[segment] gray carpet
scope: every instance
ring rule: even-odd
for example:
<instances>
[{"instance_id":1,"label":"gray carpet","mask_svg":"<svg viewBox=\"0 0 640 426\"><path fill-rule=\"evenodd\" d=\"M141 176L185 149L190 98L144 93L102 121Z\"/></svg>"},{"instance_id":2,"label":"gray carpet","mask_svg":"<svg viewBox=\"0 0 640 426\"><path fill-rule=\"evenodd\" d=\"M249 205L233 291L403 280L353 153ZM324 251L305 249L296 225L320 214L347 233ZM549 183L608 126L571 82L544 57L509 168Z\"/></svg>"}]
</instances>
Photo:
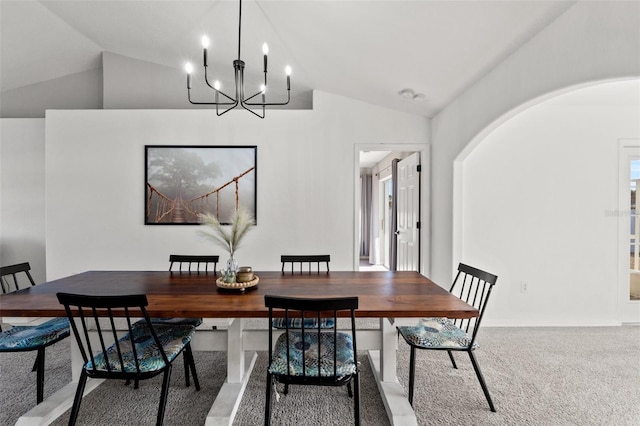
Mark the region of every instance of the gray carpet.
<instances>
[{"instance_id":1,"label":"gray carpet","mask_svg":"<svg viewBox=\"0 0 640 426\"><path fill-rule=\"evenodd\" d=\"M445 353L422 351L418 353L415 404L419 425L598 425L635 426L640 424L640 326L560 328L486 328L480 331L480 347L476 352L498 412L490 412L467 356L459 353L457 370L452 369ZM137 391L118 382L107 382L84 398L78 423L84 425L154 425L159 393L160 379L143 382ZM226 358L224 353L195 352L202 389L185 388L181 356L174 367L165 421L167 425L204 425L204 419L223 381ZM346 425L352 422L353 406L344 388L291 387L291 393L274 404L273 425ZM35 354L0 354L0 425L11 425L35 404L35 373L30 372ZM236 418L235 425L258 425L263 423L265 383L266 353L260 353ZM362 425L383 426L389 424L367 360L362 353ZM71 379L66 353L70 343L69 339L48 349L45 398ZM399 342L398 377L405 387L408 381L408 351L405 343ZM66 425L68 413L52 424Z\"/></svg>"}]
</instances>

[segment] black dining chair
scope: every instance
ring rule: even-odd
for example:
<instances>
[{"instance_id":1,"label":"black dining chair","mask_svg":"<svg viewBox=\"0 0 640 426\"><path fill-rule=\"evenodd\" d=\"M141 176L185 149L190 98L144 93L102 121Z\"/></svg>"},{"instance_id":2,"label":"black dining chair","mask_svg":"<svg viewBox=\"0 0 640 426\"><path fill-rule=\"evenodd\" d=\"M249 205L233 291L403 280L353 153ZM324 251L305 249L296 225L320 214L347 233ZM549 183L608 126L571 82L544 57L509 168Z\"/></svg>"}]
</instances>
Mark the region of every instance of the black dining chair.
<instances>
[{"instance_id":1,"label":"black dining chair","mask_svg":"<svg viewBox=\"0 0 640 426\"><path fill-rule=\"evenodd\" d=\"M188 273L212 273L215 277L217 265L219 259L219 255L178 255L172 254L169 258L170 265L169 272ZM184 318L180 317L170 318L163 318L151 318L152 324L175 325L191 325L196 328L201 325L203 321L202 318ZM184 353L185 358L184 363L185 384L188 388L190 385L189 365L186 358L187 352ZM135 382L134 388L138 388L139 383ZM177 265L177 271L173 270L174 265Z\"/></svg>"},{"instance_id":2,"label":"black dining chair","mask_svg":"<svg viewBox=\"0 0 640 426\"><path fill-rule=\"evenodd\" d=\"M30 273L31 268L28 262L0 267L0 287L3 294L19 290L22 288L27 288L30 286L35 286L36 284Z\"/></svg>"},{"instance_id":3,"label":"black dining chair","mask_svg":"<svg viewBox=\"0 0 640 426\"><path fill-rule=\"evenodd\" d=\"M311 265L315 263L317 266L317 273L320 273L320 263L326 263L326 272L329 272L330 255L281 255L282 271L283 275L285 272L285 265L289 263L291 264L291 273L311 273ZM332 317L323 317L320 321L321 328L331 328L336 325ZM301 318L292 318L287 321L289 328L301 328ZM277 318L273 320L273 327L282 329L285 328L285 318ZM306 327L311 328L315 327L314 318L307 318L304 319ZM308 272L303 272L303 264L308 265ZM299 264L299 269L295 271L294 266L295 264Z\"/></svg>"},{"instance_id":4,"label":"black dining chair","mask_svg":"<svg viewBox=\"0 0 640 426\"><path fill-rule=\"evenodd\" d=\"M330 255L281 255L282 273L286 273L285 269L287 264L291 264L291 273L294 273L295 269L294 267L296 264L300 266L298 272L303 273L303 265L307 265L307 272L310 273L312 272L312 265L315 264L316 266L316 272L320 274L320 266L323 262L326 266L326 271L328 274L329 270Z\"/></svg>"},{"instance_id":5,"label":"black dining chair","mask_svg":"<svg viewBox=\"0 0 640 426\"><path fill-rule=\"evenodd\" d=\"M458 368L452 352L466 352L469 356L473 367L492 412L496 410L478 363L473 352L478 346L476 339L480 324L485 312L487 304L493 288L497 280L497 276L473 267L460 263L457 274L449 292L479 310L479 317L467 319L429 318L422 318L416 326L403 326L397 327L398 332L410 347L409 384L409 401L413 406L416 349L447 351L454 369Z\"/></svg>"},{"instance_id":6,"label":"black dining chair","mask_svg":"<svg viewBox=\"0 0 640 426\"><path fill-rule=\"evenodd\" d=\"M131 381L146 380L163 373L160 400L155 425L163 425L172 367L172 363L182 351L186 354L185 359L189 364L193 377L196 390L200 388L190 343L196 328L190 325L167 325L153 324L146 310L148 304L146 295L142 294L115 296L97 296L63 293L57 293L58 300L64 306L84 362L78 383L69 421L70 426L76 424L87 378L112 379ZM125 318L126 328L125 334L116 323L116 318Z\"/></svg>"},{"instance_id":7,"label":"black dining chair","mask_svg":"<svg viewBox=\"0 0 640 426\"><path fill-rule=\"evenodd\" d=\"M275 316L283 316L287 325L290 318L314 318L315 327L307 327L302 320L299 328L290 328L286 326L283 333L273 343L274 329L272 325L269 335L267 382L265 412L265 425L271 425L272 396L276 382L285 384L284 394L288 393L288 385L347 386L348 395L353 398L354 410L354 425L360 425L360 394L356 339L355 311L358 307L358 297L328 298L297 298L265 295L265 305L269 310L269 324L273 324ZM330 314L336 322L339 312L347 312L351 319L351 333L339 332L335 327L330 330L323 330L320 326L322 316Z\"/></svg>"},{"instance_id":8,"label":"black dining chair","mask_svg":"<svg viewBox=\"0 0 640 426\"><path fill-rule=\"evenodd\" d=\"M0 353L7 352L22 352L37 351L36 358L32 370L36 372L36 396L37 404L42 403L44 395L45 349L69 336L70 332L68 318L55 318L38 325L30 326L14 326L7 330L3 331L0 325ZM25 284L27 288L36 285L30 273L30 264L26 262L18 264L0 267L0 284L3 293L7 293L20 290Z\"/></svg>"},{"instance_id":9,"label":"black dining chair","mask_svg":"<svg viewBox=\"0 0 640 426\"><path fill-rule=\"evenodd\" d=\"M174 264L177 264L178 272L191 272L200 273L202 272L215 274L217 270L217 264L219 261L219 255L178 255L172 254L169 258L170 264L169 271L173 271Z\"/></svg>"}]
</instances>

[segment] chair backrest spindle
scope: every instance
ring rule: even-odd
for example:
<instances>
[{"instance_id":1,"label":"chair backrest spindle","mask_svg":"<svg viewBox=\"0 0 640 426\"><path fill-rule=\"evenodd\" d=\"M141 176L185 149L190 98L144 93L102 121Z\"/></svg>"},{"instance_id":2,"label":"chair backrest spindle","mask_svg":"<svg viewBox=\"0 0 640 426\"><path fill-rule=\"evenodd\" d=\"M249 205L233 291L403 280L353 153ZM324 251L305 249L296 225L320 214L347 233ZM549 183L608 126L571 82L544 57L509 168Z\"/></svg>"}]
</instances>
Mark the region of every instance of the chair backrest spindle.
<instances>
[{"instance_id":1,"label":"chair backrest spindle","mask_svg":"<svg viewBox=\"0 0 640 426\"><path fill-rule=\"evenodd\" d=\"M285 267L287 263L291 263L291 274L295 273L294 265L299 264L299 272L303 274L303 264L308 264L308 273L311 274L311 266L314 262L317 267L317 273L320 273L320 264L323 263L326 265L326 271L328 274L329 270L330 255L281 255L282 273L285 273Z\"/></svg>"},{"instance_id":2,"label":"chair backrest spindle","mask_svg":"<svg viewBox=\"0 0 640 426\"><path fill-rule=\"evenodd\" d=\"M207 273L209 272L216 273L217 269L217 264L219 260L219 255L170 255L169 259L170 263L169 271L172 271L175 263L178 263L178 271L183 272L183 263L189 268L185 272L196 272L198 273L203 272ZM194 270L192 271L192 265L194 266ZM213 265L210 271L210 265Z\"/></svg>"}]
</instances>

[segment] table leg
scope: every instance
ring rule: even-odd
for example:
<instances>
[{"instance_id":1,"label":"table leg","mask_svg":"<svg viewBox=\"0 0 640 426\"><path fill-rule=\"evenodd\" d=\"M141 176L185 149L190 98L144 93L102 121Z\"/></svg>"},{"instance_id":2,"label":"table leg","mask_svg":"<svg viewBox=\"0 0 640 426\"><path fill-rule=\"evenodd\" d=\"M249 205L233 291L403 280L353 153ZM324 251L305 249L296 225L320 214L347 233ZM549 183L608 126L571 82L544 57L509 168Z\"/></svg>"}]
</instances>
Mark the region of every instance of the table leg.
<instances>
[{"instance_id":1,"label":"table leg","mask_svg":"<svg viewBox=\"0 0 640 426\"><path fill-rule=\"evenodd\" d=\"M228 329L227 334L227 382L232 383L240 383L244 374L244 360L243 353L242 337L244 320L241 317L233 320Z\"/></svg>"},{"instance_id":2,"label":"table leg","mask_svg":"<svg viewBox=\"0 0 640 426\"><path fill-rule=\"evenodd\" d=\"M243 330L243 319L234 319L227 330L227 378L219 392L210 411L207 416L205 426L231 426L237 411L257 357L257 352L253 351L249 352L244 351L242 340Z\"/></svg>"},{"instance_id":3,"label":"table leg","mask_svg":"<svg viewBox=\"0 0 640 426\"><path fill-rule=\"evenodd\" d=\"M380 354L381 362L380 366L381 380L384 382L397 382L396 369L396 358L397 341L396 330L389 318L380 318L380 328L382 335L382 350Z\"/></svg>"},{"instance_id":4,"label":"table leg","mask_svg":"<svg viewBox=\"0 0 640 426\"><path fill-rule=\"evenodd\" d=\"M387 317L380 320L381 343L382 348L380 351L372 350L368 352L369 359L375 379L389 419L392 425L411 426L417 426L417 419L404 390L402 384L398 381L396 373L396 360L397 340L395 327Z\"/></svg>"}]
</instances>

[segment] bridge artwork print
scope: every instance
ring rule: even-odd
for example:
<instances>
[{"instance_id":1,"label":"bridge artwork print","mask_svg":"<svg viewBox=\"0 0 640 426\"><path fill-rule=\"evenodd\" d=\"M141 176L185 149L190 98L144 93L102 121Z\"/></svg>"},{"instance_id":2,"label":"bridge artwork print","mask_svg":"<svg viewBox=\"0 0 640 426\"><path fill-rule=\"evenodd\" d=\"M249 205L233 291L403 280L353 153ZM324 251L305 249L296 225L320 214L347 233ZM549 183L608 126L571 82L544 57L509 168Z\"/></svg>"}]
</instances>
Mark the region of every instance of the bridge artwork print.
<instances>
[{"instance_id":1,"label":"bridge artwork print","mask_svg":"<svg viewBox=\"0 0 640 426\"><path fill-rule=\"evenodd\" d=\"M145 150L145 225L187 225L200 223L199 214L213 213L222 224L228 224L232 213L240 206L245 207L256 220L257 146L198 146L176 145L146 145Z\"/></svg>"}]
</instances>

